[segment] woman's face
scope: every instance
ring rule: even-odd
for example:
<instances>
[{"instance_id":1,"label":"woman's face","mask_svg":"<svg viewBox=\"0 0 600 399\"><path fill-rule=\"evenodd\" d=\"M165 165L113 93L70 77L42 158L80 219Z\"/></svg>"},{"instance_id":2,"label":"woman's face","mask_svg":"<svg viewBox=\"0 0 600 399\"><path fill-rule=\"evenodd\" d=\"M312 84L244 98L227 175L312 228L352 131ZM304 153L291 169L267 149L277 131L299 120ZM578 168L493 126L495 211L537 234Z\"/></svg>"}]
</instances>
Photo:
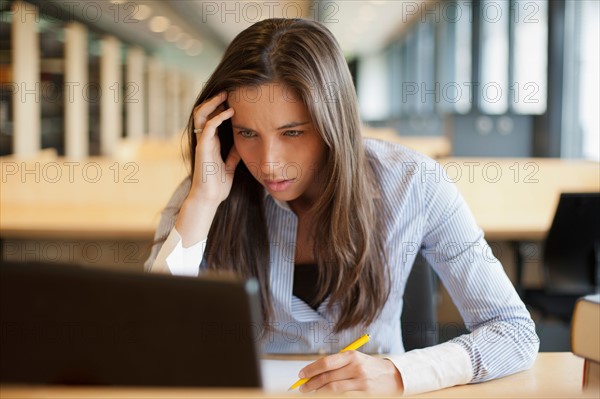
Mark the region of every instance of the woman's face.
<instances>
[{"instance_id":1,"label":"woman's face","mask_svg":"<svg viewBox=\"0 0 600 399\"><path fill-rule=\"evenodd\" d=\"M247 168L275 199L289 202L303 208L312 205L320 193L320 186L317 178L322 172L325 159L325 143L313 125L307 108L290 88L279 83L271 83L260 86L239 88L228 95L228 103L235 111L232 120L234 144Z\"/></svg>"}]
</instances>

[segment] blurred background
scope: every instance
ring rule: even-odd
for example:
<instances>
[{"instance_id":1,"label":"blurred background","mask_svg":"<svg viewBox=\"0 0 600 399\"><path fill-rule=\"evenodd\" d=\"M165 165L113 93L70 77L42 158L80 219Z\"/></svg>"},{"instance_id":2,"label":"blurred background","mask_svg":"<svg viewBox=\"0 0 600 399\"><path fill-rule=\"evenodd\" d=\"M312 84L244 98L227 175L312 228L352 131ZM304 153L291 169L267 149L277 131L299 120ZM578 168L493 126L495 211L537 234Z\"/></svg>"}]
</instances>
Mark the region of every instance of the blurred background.
<instances>
[{"instance_id":1,"label":"blurred background","mask_svg":"<svg viewBox=\"0 0 600 399\"><path fill-rule=\"evenodd\" d=\"M12 2L1 1L0 36L2 47L0 62L2 91L0 121L1 154L26 153L42 148L55 148L59 155L68 154L68 109L84 96L87 121L76 129L85 131L85 142L70 150L77 155L107 155L114 150L113 145L100 145L104 124L111 124L111 134L120 137L168 137L181 131L196 95L218 62L226 46L241 30L258 21L269 17L299 17L320 20L334 33L344 50L355 79L364 122L371 127L390 127L401 135L446 136L451 142L452 155L531 156L599 159L598 28L599 5L597 1L532 0L430 1L194 1L51 1ZM19 145L21 117L34 125L22 127L35 138ZM103 87L115 100L103 120Z\"/></svg>"},{"instance_id":2,"label":"blurred background","mask_svg":"<svg viewBox=\"0 0 600 399\"><path fill-rule=\"evenodd\" d=\"M185 149L184 129L195 99L231 40L249 25L269 17L306 18L322 22L334 33L344 52L357 89L365 135L406 145L439 160L453 176L490 243L490 251L501 260L516 288L525 299L529 290L545 291L548 286L547 242L562 192L599 193L600 127L600 2L593 0L445 0L336 1L314 0L276 1L210 1L192 0L140 1L0 0L0 156L2 180L0 225L2 260L53 262L141 270L163 207L179 182L189 173L181 156ZM540 308L528 301L538 321L543 350L568 350L571 307L559 316ZM441 285L434 294L439 325L427 331L443 340L464 331L461 319ZM597 290L598 256L588 266L586 288L571 295ZM582 231L580 226L555 227L562 232ZM600 220L594 212L587 219L600 225Z\"/></svg>"}]
</instances>

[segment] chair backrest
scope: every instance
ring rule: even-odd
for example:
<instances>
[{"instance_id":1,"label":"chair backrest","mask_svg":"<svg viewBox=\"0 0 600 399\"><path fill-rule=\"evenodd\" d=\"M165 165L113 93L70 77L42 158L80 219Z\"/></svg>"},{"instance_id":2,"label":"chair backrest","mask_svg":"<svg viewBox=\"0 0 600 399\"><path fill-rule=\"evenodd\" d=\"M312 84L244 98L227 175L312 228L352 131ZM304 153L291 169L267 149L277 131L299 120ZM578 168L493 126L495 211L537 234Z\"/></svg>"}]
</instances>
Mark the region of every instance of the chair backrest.
<instances>
[{"instance_id":1,"label":"chair backrest","mask_svg":"<svg viewBox=\"0 0 600 399\"><path fill-rule=\"evenodd\" d=\"M403 309L401 317L402 335L404 346L406 351L432 346L438 343L439 335L437 327L437 314L435 297L436 291L436 276L428 262L419 254L416 259L408 279L404 295L403 305Z\"/></svg>"},{"instance_id":2,"label":"chair backrest","mask_svg":"<svg viewBox=\"0 0 600 399\"><path fill-rule=\"evenodd\" d=\"M553 221L545 242L544 255L545 290L549 293L584 295L595 291L599 288L600 260L600 193L562 193L557 208Z\"/></svg>"}]
</instances>

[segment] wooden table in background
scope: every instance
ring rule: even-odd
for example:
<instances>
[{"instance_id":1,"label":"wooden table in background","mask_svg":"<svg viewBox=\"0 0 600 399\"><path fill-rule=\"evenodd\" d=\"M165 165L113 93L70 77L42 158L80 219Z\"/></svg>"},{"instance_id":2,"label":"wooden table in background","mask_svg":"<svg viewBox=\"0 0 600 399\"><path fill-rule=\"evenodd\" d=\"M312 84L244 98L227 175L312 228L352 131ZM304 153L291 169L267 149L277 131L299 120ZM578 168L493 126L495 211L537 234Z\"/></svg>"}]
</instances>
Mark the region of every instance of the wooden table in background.
<instances>
[{"instance_id":1,"label":"wooden table in background","mask_svg":"<svg viewBox=\"0 0 600 399\"><path fill-rule=\"evenodd\" d=\"M2 171L2 189L0 193L0 230L2 238L37 239L104 239L151 240L159 222L160 214L177 186L187 174L187 170L181 159L143 160L125 161L100 157L93 157L82 161L73 162L63 158L22 161L7 159L0 159Z\"/></svg>"},{"instance_id":2,"label":"wooden table in background","mask_svg":"<svg viewBox=\"0 0 600 399\"><path fill-rule=\"evenodd\" d=\"M0 159L2 170L2 189L0 193L0 229L3 238L32 238L151 239L156 228L160 213L178 184L187 174L187 169L170 144L171 156L164 159L153 158L123 161L98 157L79 162L73 181L69 181L67 161L63 159L45 159L23 164L15 160ZM462 158L450 157L439 159L441 167L456 184L489 240L542 240L549 229L561 192L600 192L600 165L594 162L536 158ZM99 167L103 177L97 182L90 183ZM30 171L39 168L39 181L35 181L36 173L23 174L25 168ZM54 182L57 165L62 169L63 176ZM81 176L86 165L94 165L86 170L89 176ZM11 174L9 168L19 167L19 172ZM417 167L416 173L426 173L426 169Z\"/></svg>"},{"instance_id":3,"label":"wooden table in background","mask_svg":"<svg viewBox=\"0 0 600 399\"><path fill-rule=\"evenodd\" d=\"M400 135L392 129L388 128L365 128L362 133L364 137L377 139L399 144L424 154L435 159L449 156L451 153L451 142L444 136L406 136Z\"/></svg>"},{"instance_id":4,"label":"wooden table in background","mask_svg":"<svg viewBox=\"0 0 600 399\"><path fill-rule=\"evenodd\" d=\"M596 162L547 158L488 158L451 157L438 160L450 181L456 182L458 188L474 215L477 223L484 231L488 240L542 240L549 230L561 192L600 192L600 164Z\"/></svg>"}]
</instances>

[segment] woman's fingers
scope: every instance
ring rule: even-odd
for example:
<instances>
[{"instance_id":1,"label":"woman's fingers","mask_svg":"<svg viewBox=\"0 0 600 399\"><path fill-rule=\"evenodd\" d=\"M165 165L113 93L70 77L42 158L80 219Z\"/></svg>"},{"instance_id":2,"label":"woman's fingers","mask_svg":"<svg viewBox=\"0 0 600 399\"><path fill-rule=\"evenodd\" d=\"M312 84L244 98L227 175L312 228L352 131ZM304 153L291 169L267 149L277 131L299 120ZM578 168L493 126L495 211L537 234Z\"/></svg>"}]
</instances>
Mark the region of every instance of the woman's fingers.
<instances>
[{"instance_id":1,"label":"woman's fingers","mask_svg":"<svg viewBox=\"0 0 600 399\"><path fill-rule=\"evenodd\" d=\"M356 394L364 395L365 387L365 383L356 379L346 379L344 380L336 380L326 384L320 388L317 389L316 392L324 393L325 392L338 393L342 393L347 394L352 392Z\"/></svg>"},{"instance_id":2,"label":"woman's fingers","mask_svg":"<svg viewBox=\"0 0 600 399\"><path fill-rule=\"evenodd\" d=\"M386 393L403 391L403 384L401 375L392 362L387 359L376 358L356 351L347 351L337 354L328 356L318 360L303 369L304 377L312 377L309 381L300 388L300 392L321 391L329 392L366 391Z\"/></svg>"},{"instance_id":3,"label":"woman's fingers","mask_svg":"<svg viewBox=\"0 0 600 399\"><path fill-rule=\"evenodd\" d=\"M221 125L223 121L227 120L233 116L234 112L233 108L230 108L218 114L206 122L203 127L201 132L196 133L199 142L201 137L211 138L215 136L217 131L217 127Z\"/></svg>"},{"instance_id":4,"label":"woman's fingers","mask_svg":"<svg viewBox=\"0 0 600 399\"><path fill-rule=\"evenodd\" d=\"M302 378L311 378L307 383L300 387L300 392L308 392L316 390L329 383L338 379L346 379L351 378L348 367L352 361L352 355L348 352L342 352L337 354L327 356L323 358L319 359L303 368L299 377Z\"/></svg>"},{"instance_id":5,"label":"woman's fingers","mask_svg":"<svg viewBox=\"0 0 600 399\"><path fill-rule=\"evenodd\" d=\"M227 92L223 91L210 99L202 103L195 108L194 113L194 128L204 128L205 125L210 118L212 113L227 99Z\"/></svg>"},{"instance_id":6,"label":"woman's fingers","mask_svg":"<svg viewBox=\"0 0 600 399\"><path fill-rule=\"evenodd\" d=\"M345 366L351 362L354 355L355 355L355 351L346 351L324 357L308 365L301 370L302 374L298 376L301 378L309 378L316 375L329 371L340 368Z\"/></svg>"},{"instance_id":7,"label":"woman's fingers","mask_svg":"<svg viewBox=\"0 0 600 399\"><path fill-rule=\"evenodd\" d=\"M312 377L308 382L301 386L299 390L302 392L309 392L317 390L338 391L344 387L347 389L358 389L357 385L353 384L349 387L348 383L356 377L351 365L347 365L330 371L326 371Z\"/></svg>"}]
</instances>

